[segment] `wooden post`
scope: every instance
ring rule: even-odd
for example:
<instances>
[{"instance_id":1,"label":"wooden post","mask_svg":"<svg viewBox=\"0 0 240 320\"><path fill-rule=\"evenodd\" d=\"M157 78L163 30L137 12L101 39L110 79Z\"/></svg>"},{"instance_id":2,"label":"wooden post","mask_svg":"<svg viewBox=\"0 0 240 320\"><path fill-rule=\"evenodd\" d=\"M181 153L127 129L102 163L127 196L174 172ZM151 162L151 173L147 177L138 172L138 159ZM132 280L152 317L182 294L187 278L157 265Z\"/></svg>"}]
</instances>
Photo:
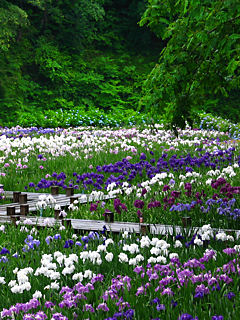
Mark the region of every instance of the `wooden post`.
<instances>
[{"instance_id":1,"label":"wooden post","mask_svg":"<svg viewBox=\"0 0 240 320\"><path fill-rule=\"evenodd\" d=\"M17 215L11 215L11 220L14 226L17 226L17 223L16 222L20 220L20 217Z\"/></svg>"},{"instance_id":2,"label":"wooden post","mask_svg":"<svg viewBox=\"0 0 240 320\"><path fill-rule=\"evenodd\" d=\"M78 197L74 196L76 197L72 196L70 198L70 204L73 204L76 199L78 202Z\"/></svg>"},{"instance_id":3,"label":"wooden post","mask_svg":"<svg viewBox=\"0 0 240 320\"><path fill-rule=\"evenodd\" d=\"M145 224L140 224L140 233L144 235L146 235L148 230L147 225Z\"/></svg>"},{"instance_id":4,"label":"wooden post","mask_svg":"<svg viewBox=\"0 0 240 320\"><path fill-rule=\"evenodd\" d=\"M104 214L104 218L105 222L110 222L110 223L114 222L114 213L107 209Z\"/></svg>"},{"instance_id":5,"label":"wooden post","mask_svg":"<svg viewBox=\"0 0 240 320\"><path fill-rule=\"evenodd\" d=\"M15 215L15 206L7 206L7 214L8 216Z\"/></svg>"},{"instance_id":6,"label":"wooden post","mask_svg":"<svg viewBox=\"0 0 240 320\"><path fill-rule=\"evenodd\" d=\"M192 221L191 217L182 217L182 222L184 227L190 227L192 225Z\"/></svg>"},{"instance_id":7,"label":"wooden post","mask_svg":"<svg viewBox=\"0 0 240 320\"><path fill-rule=\"evenodd\" d=\"M14 191L13 194L13 203L18 203L19 201L19 195L22 193L18 191Z\"/></svg>"},{"instance_id":8,"label":"wooden post","mask_svg":"<svg viewBox=\"0 0 240 320\"><path fill-rule=\"evenodd\" d=\"M59 209L55 209L54 211L54 215L55 219L58 219L62 217L59 217L60 211Z\"/></svg>"},{"instance_id":9,"label":"wooden post","mask_svg":"<svg viewBox=\"0 0 240 320\"><path fill-rule=\"evenodd\" d=\"M70 197L74 195L74 188L72 187L67 187L66 190L66 196Z\"/></svg>"},{"instance_id":10,"label":"wooden post","mask_svg":"<svg viewBox=\"0 0 240 320\"><path fill-rule=\"evenodd\" d=\"M22 204L26 204L27 202L27 194L20 194L19 197L19 203Z\"/></svg>"},{"instance_id":11,"label":"wooden post","mask_svg":"<svg viewBox=\"0 0 240 320\"><path fill-rule=\"evenodd\" d=\"M54 195L59 195L59 187L57 186L52 186L51 189L51 194Z\"/></svg>"},{"instance_id":12,"label":"wooden post","mask_svg":"<svg viewBox=\"0 0 240 320\"><path fill-rule=\"evenodd\" d=\"M21 204L20 207L20 215L22 215L27 216L29 213L29 205L27 204Z\"/></svg>"},{"instance_id":13,"label":"wooden post","mask_svg":"<svg viewBox=\"0 0 240 320\"><path fill-rule=\"evenodd\" d=\"M140 226L140 233L144 235L145 235L149 232L150 232L149 226L147 224L143 223L143 217L141 217L139 218Z\"/></svg>"}]
</instances>

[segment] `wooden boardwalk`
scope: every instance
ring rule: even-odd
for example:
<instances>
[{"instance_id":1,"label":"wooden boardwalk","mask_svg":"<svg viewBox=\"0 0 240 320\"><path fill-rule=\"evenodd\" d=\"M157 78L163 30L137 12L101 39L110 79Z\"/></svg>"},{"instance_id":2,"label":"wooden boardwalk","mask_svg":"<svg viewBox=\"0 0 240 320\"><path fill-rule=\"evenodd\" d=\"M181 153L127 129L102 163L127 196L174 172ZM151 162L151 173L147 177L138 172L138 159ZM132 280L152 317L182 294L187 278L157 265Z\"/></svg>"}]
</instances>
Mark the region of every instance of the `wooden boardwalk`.
<instances>
[{"instance_id":1,"label":"wooden boardwalk","mask_svg":"<svg viewBox=\"0 0 240 320\"><path fill-rule=\"evenodd\" d=\"M186 228L179 226L175 226L156 224L144 224L129 222L120 222L116 221L111 223L101 220L93 220L71 219L58 219L46 217L28 216L22 216L18 215L10 216L5 215L0 217L0 224L9 223L16 223L16 221L20 221L22 226L23 224L40 227L52 227L54 226L59 227L63 226L71 228L75 231L93 231L100 232L104 229L108 232L118 233L126 231L130 233L143 234L147 234L147 233L159 235L175 235L180 234L182 235L187 234L189 235L198 232L200 228L196 227L190 227ZM228 234L235 235L236 239L240 238L240 230L220 229L213 228L212 231L215 233L220 232L224 232Z\"/></svg>"},{"instance_id":2,"label":"wooden boardwalk","mask_svg":"<svg viewBox=\"0 0 240 320\"><path fill-rule=\"evenodd\" d=\"M98 201L93 196L84 194L73 194L72 196L68 196L63 194L59 194L57 195L50 195L55 199L56 203L53 206L58 205L63 209L67 208L74 200L76 200L81 204L94 202L92 201ZM36 204L39 200L39 196L43 195L48 196L49 196L49 194L43 193L34 193L26 192L22 194L27 196L27 201L24 203L29 205L29 212L33 213L37 213ZM18 202L12 202L12 203L0 205L0 216L3 215L7 215L7 207L15 207L15 214L20 214L20 208L21 204ZM5 191L5 194L6 198L13 199L13 196L14 192L12 191ZM105 195L100 199L103 200L107 200L115 198L107 195Z\"/></svg>"},{"instance_id":3,"label":"wooden boardwalk","mask_svg":"<svg viewBox=\"0 0 240 320\"><path fill-rule=\"evenodd\" d=\"M8 204L0 205L0 224L5 223L15 223L20 220L20 223L40 227L48 227L55 226L59 227L63 225L66 227L70 227L77 231L95 231L99 232L105 229L109 232L118 233L126 231L131 233L142 234L151 233L149 234L167 235L186 234L195 233L201 228L189 226L185 228L180 226L175 226L156 224L151 224L127 222L120 222L116 221L112 222L101 220L64 219L48 217L33 216L29 213L37 213L36 204L40 195L44 195L48 196L50 194L42 193L31 193L28 192L24 193L27 197L27 203L21 204L18 202ZM89 195L81 194L72 194L71 196L62 194L58 194L56 195L52 195L56 201L55 205L58 204L63 209L67 208L74 200L78 200L79 203L89 203L98 200ZM214 233L223 232L234 235L238 238L240 238L240 230L212 229ZM21 206L27 205L29 214L25 215L20 214ZM6 198L13 199L14 195L14 191L5 191ZM7 215L7 207L14 207L14 214L10 215ZM106 200L114 198L107 195L104 195L101 200Z\"/></svg>"}]
</instances>

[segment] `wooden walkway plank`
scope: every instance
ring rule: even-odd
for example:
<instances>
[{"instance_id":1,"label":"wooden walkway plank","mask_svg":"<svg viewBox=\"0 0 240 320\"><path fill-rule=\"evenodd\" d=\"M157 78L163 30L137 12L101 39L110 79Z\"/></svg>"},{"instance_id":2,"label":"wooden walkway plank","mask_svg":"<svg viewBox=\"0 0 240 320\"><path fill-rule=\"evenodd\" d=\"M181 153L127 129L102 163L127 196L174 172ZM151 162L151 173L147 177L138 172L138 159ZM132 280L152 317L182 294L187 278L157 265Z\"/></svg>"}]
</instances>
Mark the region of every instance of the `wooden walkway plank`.
<instances>
[{"instance_id":1,"label":"wooden walkway plank","mask_svg":"<svg viewBox=\"0 0 240 320\"><path fill-rule=\"evenodd\" d=\"M27 192L22 194L27 194L28 199L27 203L29 206L29 212L37 212L36 208L36 204L39 200L39 196L41 196L45 195L46 197L50 195L51 194L43 193L33 193ZM53 204L53 206L58 205L60 205L61 209L65 209L66 207L70 205L71 200L70 202L72 196L66 196L65 194L60 194L56 195L51 195L55 200L57 202ZM93 196L80 193L76 194L74 194L73 197L77 199L80 204L89 203L98 200ZM18 214L20 213L20 203L10 203L8 204L0 205L0 215L6 215L7 213L7 207L10 206L15 206L15 213ZM5 191L5 195L11 199L13 198L13 191ZM115 198L114 196L104 195L103 196L101 200L106 200Z\"/></svg>"},{"instance_id":2,"label":"wooden walkway plank","mask_svg":"<svg viewBox=\"0 0 240 320\"><path fill-rule=\"evenodd\" d=\"M20 203L10 203L8 204L0 205L0 223L9 223L14 222L14 219L20 219L20 223L24 223L24 220L28 219L29 223L31 220L31 225L45 226L46 221L50 221L50 224L58 224L59 226L68 222L74 230L91 231L102 231L104 227L109 231L116 233L125 231L138 233L143 233L143 230L148 231L152 234L164 235L187 234L190 232L196 233L200 228L192 227L186 228L178 226L163 225L157 224L144 224L128 222L108 222L101 220L68 219L64 220L59 219L35 216L26 216L20 215ZM59 205L63 209L70 205L71 199L72 197L77 199L80 204L89 203L99 200L107 200L115 198L114 196L104 195L101 199L97 199L93 196L79 193L72 196L66 196L65 194L51 195L56 201L55 205ZM28 199L27 203L29 206L29 213L37 213L36 205L41 195L49 196L51 194L45 193L36 193L26 192L22 194L27 194ZM237 238L240 238L240 230L218 229L214 228L212 232L223 232L235 234ZM15 212L14 216L7 216L7 206L11 206L15 207ZM6 197L13 198L13 191L5 191Z\"/></svg>"},{"instance_id":3,"label":"wooden walkway plank","mask_svg":"<svg viewBox=\"0 0 240 320\"><path fill-rule=\"evenodd\" d=\"M27 218L29 224L33 226L35 225L42 227L46 226L46 221L48 221L51 227L56 224L59 226L65 225L67 221L70 222L71 226L74 230L89 231L94 231L101 232L105 226L107 232L121 233L119 232L129 231L127 232L132 233L141 234L141 224L137 223L127 222L118 222L108 223L104 221L100 220L65 219L63 220L50 217L28 216L16 216L19 218L20 222L24 224L24 222ZM175 226L155 224L146 224L149 230L150 234L162 235L166 235L189 234L196 233L202 228L196 227L184 228L180 226ZM212 233L223 232L233 234L235 234L236 238L240 238L240 230L222 229L212 228ZM11 216L0 216L0 223L11 223L12 221Z\"/></svg>"}]
</instances>

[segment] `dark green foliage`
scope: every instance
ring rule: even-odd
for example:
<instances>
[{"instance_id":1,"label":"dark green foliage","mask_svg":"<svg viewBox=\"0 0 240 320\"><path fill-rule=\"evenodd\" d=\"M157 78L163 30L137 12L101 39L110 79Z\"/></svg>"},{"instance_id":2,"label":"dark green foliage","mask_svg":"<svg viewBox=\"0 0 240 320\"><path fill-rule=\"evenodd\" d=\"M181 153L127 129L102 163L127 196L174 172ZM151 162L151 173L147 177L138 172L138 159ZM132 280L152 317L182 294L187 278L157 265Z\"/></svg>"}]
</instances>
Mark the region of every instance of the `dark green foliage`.
<instances>
[{"instance_id":1,"label":"dark green foliage","mask_svg":"<svg viewBox=\"0 0 240 320\"><path fill-rule=\"evenodd\" d=\"M130 0L126 1L100 0L93 1L85 0L60 0L53 2L49 0L5 0L0 3L0 111L1 126L7 122L16 123L22 113L36 116L46 109L55 110L59 109L68 110L78 107L90 109L94 107L106 110L129 108L137 108L143 81L153 66L153 62L157 57L156 53L161 43L147 28L143 31L137 23L145 8L145 1Z\"/></svg>"},{"instance_id":2,"label":"dark green foliage","mask_svg":"<svg viewBox=\"0 0 240 320\"><path fill-rule=\"evenodd\" d=\"M159 37L166 41L166 47L161 51L159 63L154 68L147 79L141 105L163 115L172 127L184 127L186 120L191 123L199 109L211 110L220 108L224 109L223 102L231 105L232 101L228 97L234 92L239 92L240 82L239 64L240 46L240 3L233 0L206 0L202 1L194 0L148 0L148 7L141 20L141 25L147 24ZM224 114L228 115L227 105ZM239 107L239 99L236 106Z\"/></svg>"},{"instance_id":3,"label":"dark green foliage","mask_svg":"<svg viewBox=\"0 0 240 320\"><path fill-rule=\"evenodd\" d=\"M216 102L213 100L214 103L211 103L211 100L208 100L203 107L204 112L209 112L213 114L214 115L219 116L226 117L236 123L240 121L240 91L239 89L231 90L228 96L216 96L215 99L217 100Z\"/></svg>"},{"instance_id":4,"label":"dark green foliage","mask_svg":"<svg viewBox=\"0 0 240 320\"><path fill-rule=\"evenodd\" d=\"M29 123L48 125L44 117L45 113L60 110L71 113L75 109L89 113L94 109L109 113L113 112L120 115L128 110L136 110L141 99L141 110L149 112L148 119L160 117L176 129L177 126L184 127L186 119L190 124L199 109L229 117L235 121L239 120L239 23L240 6L238 2L231 0L222 1L218 0L181 0L177 1L169 0L93 0L1 0L0 5L0 125L23 123L27 124L26 120L29 116ZM142 16L141 25L149 25L152 31L146 26L140 27L139 22ZM155 64L159 55L161 51L159 64ZM146 79L145 87L142 95L142 86Z\"/></svg>"}]
</instances>

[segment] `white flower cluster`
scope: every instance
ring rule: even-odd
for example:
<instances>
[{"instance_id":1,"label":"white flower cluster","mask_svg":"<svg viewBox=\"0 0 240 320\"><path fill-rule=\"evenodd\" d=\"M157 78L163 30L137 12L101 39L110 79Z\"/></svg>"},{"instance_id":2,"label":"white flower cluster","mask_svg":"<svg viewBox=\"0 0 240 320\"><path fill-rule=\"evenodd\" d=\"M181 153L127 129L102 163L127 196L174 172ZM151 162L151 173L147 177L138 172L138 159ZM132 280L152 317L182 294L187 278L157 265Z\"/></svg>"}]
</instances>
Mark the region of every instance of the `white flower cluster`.
<instances>
[{"instance_id":1,"label":"white flower cluster","mask_svg":"<svg viewBox=\"0 0 240 320\"><path fill-rule=\"evenodd\" d=\"M186 179L191 178L191 180L187 180L192 184L198 182L198 184L201 184L201 180L202 176L201 174L193 171L194 172L187 172L186 175L182 175L182 174L179 175L179 179L184 180L179 183L179 187L181 187L185 185L185 184L186 180L185 182ZM183 181L185 181L184 183Z\"/></svg>"},{"instance_id":2,"label":"white flower cluster","mask_svg":"<svg viewBox=\"0 0 240 320\"><path fill-rule=\"evenodd\" d=\"M215 179L223 178L227 179L236 176L236 172L233 170L239 168L239 165L236 163L231 166L226 167L228 168L223 168L221 173L221 171L217 169L218 170L211 170L207 172L207 175L213 177L215 177ZM212 179L208 179L206 182L207 185L210 185L212 181Z\"/></svg>"},{"instance_id":3,"label":"white flower cluster","mask_svg":"<svg viewBox=\"0 0 240 320\"><path fill-rule=\"evenodd\" d=\"M124 244L123 247L123 251L126 251L124 252L122 252L118 255L119 262L122 263L124 262L129 264L130 265L136 266L138 264L142 261L144 261L144 259L143 255L139 254L136 253L139 253L140 252L138 244L134 243L133 243L129 245L128 244ZM135 257L133 257L129 258L128 256L125 252L127 252L128 252L133 255L133 254L137 254Z\"/></svg>"},{"instance_id":4,"label":"white flower cluster","mask_svg":"<svg viewBox=\"0 0 240 320\"><path fill-rule=\"evenodd\" d=\"M226 241L232 241L232 242L234 241L234 237L230 235L228 235L224 232L222 232L224 231L220 232L216 234L216 238L217 240Z\"/></svg>"},{"instance_id":5,"label":"white flower cluster","mask_svg":"<svg viewBox=\"0 0 240 320\"><path fill-rule=\"evenodd\" d=\"M6 282L5 283L5 278L4 277L0 277L0 284L5 284Z\"/></svg>"},{"instance_id":6,"label":"white flower cluster","mask_svg":"<svg viewBox=\"0 0 240 320\"><path fill-rule=\"evenodd\" d=\"M139 249L138 244L132 243L131 245L125 244L123 247L123 251L128 251L132 254L137 253L139 253Z\"/></svg>"},{"instance_id":7,"label":"white flower cluster","mask_svg":"<svg viewBox=\"0 0 240 320\"><path fill-rule=\"evenodd\" d=\"M97 191L93 190L91 193L89 198L93 200L91 201L95 201L102 200L104 197L104 193L101 191Z\"/></svg>"},{"instance_id":8,"label":"white flower cluster","mask_svg":"<svg viewBox=\"0 0 240 320\"><path fill-rule=\"evenodd\" d=\"M223 168L222 173L219 177L226 178L228 177L231 178L237 175L236 174L234 171L234 170L233 166L228 166L227 168ZM235 163L235 167L236 169L236 165L238 166L238 164L236 164Z\"/></svg>"},{"instance_id":9,"label":"white flower cluster","mask_svg":"<svg viewBox=\"0 0 240 320\"><path fill-rule=\"evenodd\" d=\"M68 207L68 210L71 211L77 211L78 210L78 206L75 205L78 203L78 202L76 199L73 204L72 202ZM75 202L77 201L77 203Z\"/></svg>"},{"instance_id":10,"label":"white flower cluster","mask_svg":"<svg viewBox=\"0 0 240 320\"><path fill-rule=\"evenodd\" d=\"M52 280L59 280L60 278L60 274L57 270L57 264L52 262L53 258L51 254L43 254L41 260L41 266L37 268L34 274L36 276L43 275L48 278Z\"/></svg>"},{"instance_id":11,"label":"white flower cluster","mask_svg":"<svg viewBox=\"0 0 240 320\"><path fill-rule=\"evenodd\" d=\"M111 262L113 258L113 254L111 252L107 252L107 248L109 245L114 243L112 239L110 239L110 238L106 240L104 246L103 244L99 245L98 246L96 251L90 251L92 250L87 251L87 250L81 252L80 255L80 260L81 258L84 264L87 260L94 264L101 265L102 263L102 257L100 253L103 252L104 252L106 261Z\"/></svg>"},{"instance_id":12,"label":"white flower cluster","mask_svg":"<svg viewBox=\"0 0 240 320\"><path fill-rule=\"evenodd\" d=\"M87 279L91 280L94 276L97 276L90 270L85 270L85 271L83 274L82 272L74 274L72 277L72 280L75 280L81 282L84 280L82 279Z\"/></svg>"},{"instance_id":13,"label":"white flower cluster","mask_svg":"<svg viewBox=\"0 0 240 320\"><path fill-rule=\"evenodd\" d=\"M194 244L198 246L202 246L203 245L203 241L208 240L209 240L214 237L214 231L211 227L210 224L206 224L208 225L204 225L198 230L197 235L194 241ZM216 238L217 240L228 241L234 241L234 237L230 235L228 235L223 231L216 233ZM198 237L199 234L200 237Z\"/></svg>"},{"instance_id":14,"label":"white flower cluster","mask_svg":"<svg viewBox=\"0 0 240 320\"><path fill-rule=\"evenodd\" d=\"M31 287L31 285L29 281L28 274L32 274L33 273L33 269L30 267L22 269L19 270L18 268L17 268L13 270L13 273L17 275L17 280L11 280L8 284L8 285L11 289L11 292L14 293L23 293L26 289L26 291L30 291Z\"/></svg>"},{"instance_id":15,"label":"white flower cluster","mask_svg":"<svg viewBox=\"0 0 240 320\"><path fill-rule=\"evenodd\" d=\"M94 264L101 265L102 263L101 255L97 251L93 251L89 250L91 251L82 251L80 254L80 259L82 259L85 264L85 261L89 260L90 262Z\"/></svg>"},{"instance_id":16,"label":"white flower cluster","mask_svg":"<svg viewBox=\"0 0 240 320\"><path fill-rule=\"evenodd\" d=\"M203 245L203 241L207 240L211 240L209 239L214 236L214 234L210 224L206 224L208 225L203 225L198 232L198 233L201 237L202 241L200 239L196 240L196 243L195 242L195 241L193 242L198 245Z\"/></svg>"},{"instance_id":17,"label":"white flower cluster","mask_svg":"<svg viewBox=\"0 0 240 320\"><path fill-rule=\"evenodd\" d=\"M36 206L37 211L38 210L42 210L48 208L46 207L53 208L54 208L56 204L56 199L51 195L46 195L44 194L39 196L38 201L35 206Z\"/></svg>"},{"instance_id":18,"label":"white flower cluster","mask_svg":"<svg viewBox=\"0 0 240 320\"><path fill-rule=\"evenodd\" d=\"M151 241L148 236L143 236L140 240L140 248L143 248L142 249L151 247L150 252L152 256L148 259L148 263L157 263L166 264L167 262L168 255L170 260L174 257L178 257L177 253L169 253L168 249L170 248L170 244L165 241L154 237ZM128 259L127 255L123 253L121 253L119 259L121 259L120 263L121 262L129 262L129 265L135 265L144 260L144 257L140 254L136 256L136 257L129 260ZM131 253L133 253L133 249L132 248L132 252L129 250L131 250L131 246L126 247L128 246L125 245L122 249L127 248ZM137 248L135 244L133 248L136 248Z\"/></svg>"}]
</instances>

